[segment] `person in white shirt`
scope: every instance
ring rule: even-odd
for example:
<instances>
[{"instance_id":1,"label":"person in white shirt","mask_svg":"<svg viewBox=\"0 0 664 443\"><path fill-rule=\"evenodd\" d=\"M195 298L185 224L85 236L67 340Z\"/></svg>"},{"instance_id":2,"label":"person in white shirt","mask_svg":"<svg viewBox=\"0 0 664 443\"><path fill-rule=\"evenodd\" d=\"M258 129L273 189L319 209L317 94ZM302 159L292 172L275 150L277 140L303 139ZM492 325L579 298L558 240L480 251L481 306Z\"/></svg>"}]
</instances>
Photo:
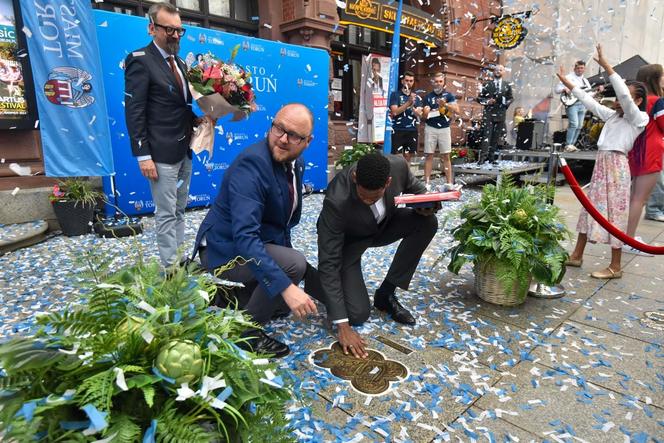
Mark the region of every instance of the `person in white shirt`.
<instances>
[{"instance_id":1,"label":"person in white shirt","mask_svg":"<svg viewBox=\"0 0 664 443\"><path fill-rule=\"evenodd\" d=\"M596 61L604 68L615 91L617 100L613 109L601 105L580 88L565 77L562 68L557 75L566 87L582 102L584 106L604 121L606 121L598 140L598 152L588 193L588 197L599 211L617 228L625 232L628 220L630 195L630 171L627 156L636 138L645 128L649 120L645 108L647 92L644 84L640 82L624 82L603 56L601 47L598 43ZM609 244L612 251L610 265L603 270L592 272L591 277L606 279L618 278L622 277L621 264L622 242L611 235L587 214L586 210L582 209L577 225L578 236L576 245L567 262L568 266L581 267L585 246L588 241Z\"/></svg>"},{"instance_id":2,"label":"person in white shirt","mask_svg":"<svg viewBox=\"0 0 664 443\"><path fill-rule=\"evenodd\" d=\"M568 119L568 126L566 136L566 145L565 150L572 152L578 150L575 146L583 124L586 112L586 108L580 100L569 106L566 107L566 112ZM579 60L575 63L573 72L569 73L564 77L573 87L577 87L585 91L589 91L591 86L587 79L583 75L585 71L585 61ZM554 91L558 94L564 93L568 95L571 94L571 89L562 82L557 85Z\"/></svg>"}]
</instances>

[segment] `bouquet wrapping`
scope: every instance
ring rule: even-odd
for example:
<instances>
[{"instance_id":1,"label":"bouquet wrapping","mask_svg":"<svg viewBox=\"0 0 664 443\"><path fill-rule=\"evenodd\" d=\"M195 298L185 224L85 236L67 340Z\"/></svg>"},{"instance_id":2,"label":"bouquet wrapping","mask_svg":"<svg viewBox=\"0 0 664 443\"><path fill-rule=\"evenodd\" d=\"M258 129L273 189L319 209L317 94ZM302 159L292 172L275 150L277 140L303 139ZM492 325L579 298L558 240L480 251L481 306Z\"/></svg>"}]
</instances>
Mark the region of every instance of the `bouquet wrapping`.
<instances>
[{"instance_id":1,"label":"bouquet wrapping","mask_svg":"<svg viewBox=\"0 0 664 443\"><path fill-rule=\"evenodd\" d=\"M212 158L215 137L214 122L219 118L233 113L232 121L238 121L247 116L256 109L254 92L249 81L250 74L232 61L239 50L239 45L232 50L230 62L224 62L215 57L212 53L205 54L202 59L190 67L187 73L191 95L206 116L194 130L190 144L190 148L197 154L205 151L209 151L209 158Z\"/></svg>"}]
</instances>

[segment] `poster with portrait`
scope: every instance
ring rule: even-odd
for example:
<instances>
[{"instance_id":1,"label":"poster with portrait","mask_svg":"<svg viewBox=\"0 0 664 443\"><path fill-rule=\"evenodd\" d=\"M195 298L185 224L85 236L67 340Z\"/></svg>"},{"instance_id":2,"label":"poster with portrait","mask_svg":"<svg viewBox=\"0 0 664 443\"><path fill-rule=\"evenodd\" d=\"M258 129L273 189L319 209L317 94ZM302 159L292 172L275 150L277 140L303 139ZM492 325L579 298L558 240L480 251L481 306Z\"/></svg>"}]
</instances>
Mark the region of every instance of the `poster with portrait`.
<instances>
[{"instance_id":1,"label":"poster with portrait","mask_svg":"<svg viewBox=\"0 0 664 443\"><path fill-rule=\"evenodd\" d=\"M384 139L385 126L385 122L388 105L388 97L390 58L379 54L370 54L362 59L362 68L358 130L358 142L365 143L382 143Z\"/></svg>"},{"instance_id":2,"label":"poster with portrait","mask_svg":"<svg viewBox=\"0 0 664 443\"><path fill-rule=\"evenodd\" d=\"M21 122L29 118L29 103L27 99L24 71L19 55L19 46L16 23L16 13L13 0L0 0L0 120L6 123L2 126L9 128L16 126L16 122Z\"/></svg>"}]
</instances>

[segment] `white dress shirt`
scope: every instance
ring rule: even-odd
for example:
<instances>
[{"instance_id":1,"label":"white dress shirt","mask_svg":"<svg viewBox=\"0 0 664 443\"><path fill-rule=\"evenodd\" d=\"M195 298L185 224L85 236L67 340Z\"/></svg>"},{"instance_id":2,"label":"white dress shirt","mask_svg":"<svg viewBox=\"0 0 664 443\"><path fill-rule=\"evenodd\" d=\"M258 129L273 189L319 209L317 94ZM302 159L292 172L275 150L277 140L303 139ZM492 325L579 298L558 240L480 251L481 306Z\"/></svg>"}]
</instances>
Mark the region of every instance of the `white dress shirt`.
<instances>
[{"instance_id":1,"label":"white dress shirt","mask_svg":"<svg viewBox=\"0 0 664 443\"><path fill-rule=\"evenodd\" d=\"M645 128L649 121L649 117L647 113L640 110L634 102L627 86L619 74L615 73L608 77L624 112L622 117L614 110L600 104L578 86L571 91L583 104L587 109L606 122L600 134L597 144L599 151L615 151L626 154L632 149L635 139Z\"/></svg>"}]
</instances>

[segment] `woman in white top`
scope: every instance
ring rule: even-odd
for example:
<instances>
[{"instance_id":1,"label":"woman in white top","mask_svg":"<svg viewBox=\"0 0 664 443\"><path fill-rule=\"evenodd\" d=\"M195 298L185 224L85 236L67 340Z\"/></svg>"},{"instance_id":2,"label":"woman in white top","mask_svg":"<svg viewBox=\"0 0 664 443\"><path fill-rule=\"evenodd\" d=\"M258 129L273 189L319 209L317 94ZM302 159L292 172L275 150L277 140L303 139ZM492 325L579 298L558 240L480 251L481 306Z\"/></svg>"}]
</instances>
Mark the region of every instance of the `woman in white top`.
<instances>
[{"instance_id":1,"label":"woman in white top","mask_svg":"<svg viewBox=\"0 0 664 443\"><path fill-rule=\"evenodd\" d=\"M615 226L623 232L627 229L630 194L630 172L627 155L631 149L635 140L648 124L649 118L645 112L646 94L645 85L639 82L625 82L612 68L602 54L601 47L598 43L596 61L605 69L616 94L617 99L612 109L601 105L566 79L562 70L557 74L559 78L585 106L589 110L606 122L599 137L597 157L593 171L588 196L598 210ZM609 244L612 251L611 264L603 270L592 272L591 277L608 279L622 277L621 264L622 242L612 236L587 214L583 207L576 228L578 236L575 248L566 264L570 266L581 267L583 254L587 241Z\"/></svg>"}]
</instances>

